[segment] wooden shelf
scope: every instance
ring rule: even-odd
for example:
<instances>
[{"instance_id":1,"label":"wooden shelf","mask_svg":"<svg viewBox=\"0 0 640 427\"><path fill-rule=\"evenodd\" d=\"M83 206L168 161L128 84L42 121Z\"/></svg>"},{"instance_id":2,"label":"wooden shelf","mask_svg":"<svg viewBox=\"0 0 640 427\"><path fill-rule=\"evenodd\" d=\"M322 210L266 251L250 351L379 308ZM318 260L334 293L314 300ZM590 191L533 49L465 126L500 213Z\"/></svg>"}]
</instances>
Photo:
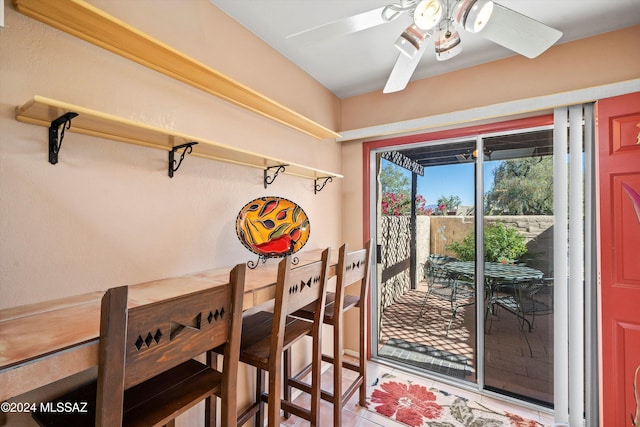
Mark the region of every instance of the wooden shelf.
<instances>
[{"instance_id":1,"label":"wooden shelf","mask_svg":"<svg viewBox=\"0 0 640 427\"><path fill-rule=\"evenodd\" d=\"M22 122L50 127L51 123L65 114L72 112L79 115L71 120L68 132L72 132L164 150L170 152L175 147L186 143L197 142L192 148L190 155L266 170L273 167L285 166L283 173L314 180L330 178L342 178L342 175L309 167L219 143L142 123L39 96L35 97L16 109L16 119Z\"/></svg>"},{"instance_id":2,"label":"wooden shelf","mask_svg":"<svg viewBox=\"0 0 640 427\"><path fill-rule=\"evenodd\" d=\"M337 133L284 106L194 59L144 33L82 0L12 0L18 11L28 16L171 77L259 114L319 139L340 137Z\"/></svg>"}]
</instances>

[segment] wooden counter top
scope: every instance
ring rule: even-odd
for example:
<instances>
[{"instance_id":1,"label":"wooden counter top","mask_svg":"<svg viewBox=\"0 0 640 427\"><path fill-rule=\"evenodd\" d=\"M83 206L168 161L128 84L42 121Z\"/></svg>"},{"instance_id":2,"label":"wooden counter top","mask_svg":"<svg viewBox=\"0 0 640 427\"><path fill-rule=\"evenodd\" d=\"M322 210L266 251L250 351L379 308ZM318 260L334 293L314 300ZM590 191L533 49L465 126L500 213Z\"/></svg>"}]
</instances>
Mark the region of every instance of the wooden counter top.
<instances>
[{"instance_id":1,"label":"wooden counter top","mask_svg":"<svg viewBox=\"0 0 640 427\"><path fill-rule=\"evenodd\" d=\"M94 292L56 300L0 310L0 402L74 374L97 366L101 298L104 292ZM223 267L186 275L143 283L130 286L129 307L145 304L228 282L230 268ZM274 299L278 263L272 262L267 264L261 264L254 270L247 269L243 306L245 310ZM301 265L320 259L321 250L313 250L296 254ZM331 276L335 275L335 267L337 263L337 249L331 255Z\"/></svg>"}]
</instances>

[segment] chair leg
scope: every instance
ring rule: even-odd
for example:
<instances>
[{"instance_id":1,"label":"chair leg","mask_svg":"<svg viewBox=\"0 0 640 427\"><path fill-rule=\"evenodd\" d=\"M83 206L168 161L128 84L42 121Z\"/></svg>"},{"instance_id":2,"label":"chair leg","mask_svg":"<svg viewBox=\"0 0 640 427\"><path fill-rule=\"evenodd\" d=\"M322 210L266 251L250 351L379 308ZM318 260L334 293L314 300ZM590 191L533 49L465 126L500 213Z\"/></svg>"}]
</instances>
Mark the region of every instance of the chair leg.
<instances>
[{"instance_id":1,"label":"chair leg","mask_svg":"<svg viewBox=\"0 0 640 427\"><path fill-rule=\"evenodd\" d=\"M529 332L533 332L532 331L534 328L535 318L536 320L536 315L535 310L532 315L532 319L530 323L529 324Z\"/></svg>"},{"instance_id":2,"label":"chair leg","mask_svg":"<svg viewBox=\"0 0 640 427\"><path fill-rule=\"evenodd\" d=\"M527 334L524 328L524 322L523 322L519 324L520 328L520 330L527 344L529 350L530 356L531 357L533 357L533 354L531 346L528 339Z\"/></svg>"},{"instance_id":3,"label":"chair leg","mask_svg":"<svg viewBox=\"0 0 640 427\"><path fill-rule=\"evenodd\" d=\"M446 330L445 336L447 337L453 321L456 316L458 307L455 304L453 300L451 302L451 314L449 322L447 327Z\"/></svg>"},{"instance_id":4,"label":"chair leg","mask_svg":"<svg viewBox=\"0 0 640 427\"><path fill-rule=\"evenodd\" d=\"M517 311L516 316L517 317L520 330L527 344L529 350L530 356L531 357L533 357L533 354L531 346L528 339L527 334L524 328L525 321L529 327L529 331L531 331L531 324L525 317L524 313L518 309L518 313ZM519 308L519 303L518 306Z\"/></svg>"},{"instance_id":5,"label":"chair leg","mask_svg":"<svg viewBox=\"0 0 640 427\"><path fill-rule=\"evenodd\" d=\"M205 427L215 427L217 424L217 400L215 395L213 395L205 400ZM206 353L206 362L208 366L217 369L217 354L211 351Z\"/></svg>"},{"instance_id":6,"label":"chair leg","mask_svg":"<svg viewBox=\"0 0 640 427\"><path fill-rule=\"evenodd\" d=\"M362 379L362 383L360 387L359 396L359 403L361 407L366 408L366 389L367 385L366 364L366 320L368 316L368 311L365 307L365 302L363 301L360 307L360 325L359 348L359 374Z\"/></svg>"},{"instance_id":7,"label":"chair leg","mask_svg":"<svg viewBox=\"0 0 640 427\"><path fill-rule=\"evenodd\" d=\"M311 394L311 418L310 423L312 427L316 426L320 427L319 420L320 415L321 389L321 380L322 358L322 349L317 342L313 344L312 353L312 360L311 383L312 387ZM318 332L322 334L322 331Z\"/></svg>"},{"instance_id":8,"label":"chair leg","mask_svg":"<svg viewBox=\"0 0 640 427\"><path fill-rule=\"evenodd\" d=\"M261 369L257 369L256 384L256 392L255 396L258 407L255 417L255 427L259 427L264 425L264 404L262 401L262 395L264 391L265 376L265 372Z\"/></svg>"},{"instance_id":9,"label":"chair leg","mask_svg":"<svg viewBox=\"0 0 640 427\"><path fill-rule=\"evenodd\" d=\"M423 300L421 308L419 313L417 317L411 324L411 326L412 326L418 322L422 317L425 314L426 310L428 297L430 296L430 291L427 291L427 292Z\"/></svg>"},{"instance_id":10,"label":"chair leg","mask_svg":"<svg viewBox=\"0 0 640 427\"><path fill-rule=\"evenodd\" d=\"M217 400L215 395L214 395L206 399L205 408L205 427L215 427L217 424Z\"/></svg>"},{"instance_id":11,"label":"chair leg","mask_svg":"<svg viewBox=\"0 0 640 427\"><path fill-rule=\"evenodd\" d=\"M531 333L533 328L532 323L526 318L524 313L520 311L519 310L516 314L518 321L522 328L524 328L524 324L526 323L528 327L529 332Z\"/></svg>"},{"instance_id":12,"label":"chair leg","mask_svg":"<svg viewBox=\"0 0 640 427\"><path fill-rule=\"evenodd\" d=\"M490 334L491 332L493 320L493 315L490 304L487 304L487 306L485 312L485 328L486 334ZM489 322L489 326L487 329L486 325L487 319ZM489 317L490 315L491 313L491 317Z\"/></svg>"},{"instance_id":13,"label":"chair leg","mask_svg":"<svg viewBox=\"0 0 640 427\"><path fill-rule=\"evenodd\" d=\"M267 427L280 427L282 402L281 398L282 394L283 373L282 372L282 358L276 356L275 359L276 359L275 363L269 362L269 376L267 390L268 388L267 419Z\"/></svg>"},{"instance_id":14,"label":"chair leg","mask_svg":"<svg viewBox=\"0 0 640 427\"><path fill-rule=\"evenodd\" d=\"M452 325L453 320L455 316L456 315L452 315L448 323L445 334L445 337L448 337L448 334L450 329Z\"/></svg>"},{"instance_id":15,"label":"chair leg","mask_svg":"<svg viewBox=\"0 0 640 427\"><path fill-rule=\"evenodd\" d=\"M334 383L333 398L334 426L342 426L342 378L343 356L343 343L342 322L337 325L334 324L333 331L333 336L334 340L333 345L334 350L333 365L334 372L333 379Z\"/></svg>"},{"instance_id":16,"label":"chair leg","mask_svg":"<svg viewBox=\"0 0 640 427\"><path fill-rule=\"evenodd\" d=\"M289 384L288 380L292 375L291 361L290 354L290 349L284 350L283 357L284 370L283 381L283 400L290 402L291 400L292 387ZM290 419L290 414L285 408L284 413L284 419Z\"/></svg>"}]
</instances>

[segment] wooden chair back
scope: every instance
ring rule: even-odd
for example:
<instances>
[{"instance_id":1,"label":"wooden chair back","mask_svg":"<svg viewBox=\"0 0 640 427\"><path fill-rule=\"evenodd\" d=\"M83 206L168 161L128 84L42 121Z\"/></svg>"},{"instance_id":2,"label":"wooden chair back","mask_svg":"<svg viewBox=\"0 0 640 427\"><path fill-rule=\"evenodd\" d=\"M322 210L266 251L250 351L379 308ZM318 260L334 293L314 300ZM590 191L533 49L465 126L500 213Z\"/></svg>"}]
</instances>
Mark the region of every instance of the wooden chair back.
<instances>
[{"instance_id":1,"label":"wooden chair back","mask_svg":"<svg viewBox=\"0 0 640 427\"><path fill-rule=\"evenodd\" d=\"M341 307L343 303L346 287L360 283L359 294L359 300L361 305L366 303L368 296L369 288L369 284L371 241L368 241L363 249L351 252L348 251L348 246L346 243L340 247L337 270L336 295L336 308ZM340 310L334 310L334 316L337 315Z\"/></svg>"},{"instance_id":2,"label":"wooden chair back","mask_svg":"<svg viewBox=\"0 0 640 427\"><path fill-rule=\"evenodd\" d=\"M285 396L291 396L291 387L306 391L311 390L311 405L313 413L314 405L319 406L319 397L333 403L334 414L333 425L342 426L342 409L356 391L360 390L359 404L366 404L366 339L367 301L369 289L370 253L371 242L369 241L362 250L349 252L347 243L341 246L339 252L335 293L329 292L326 298L324 314L317 306L308 305L293 315L303 319L313 319L315 326L324 323L333 325L333 357L322 353L322 348L313 348L312 362L292 377L290 359L285 360L287 374ZM354 307L359 307L359 316L355 324L352 320L347 329L359 333L359 359L357 364L343 359L344 347L344 313ZM314 378L314 366L320 366L322 361L333 364L333 391L320 390L314 400L315 384L320 384L320 369L316 369ZM343 380L343 367L357 374L348 377L348 386ZM345 296L347 288L360 283L357 295L354 289L349 289L350 294ZM311 383L306 379L311 372Z\"/></svg>"},{"instance_id":3,"label":"wooden chair back","mask_svg":"<svg viewBox=\"0 0 640 427\"><path fill-rule=\"evenodd\" d=\"M319 412L320 388L320 375L322 343L322 336L321 331L325 308L328 273L329 248L322 252L320 261L298 267L292 268L290 255L279 263L270 346L269 369L269 400L268 421L270 426L279 425L282 387L282 364L287 321L290 314L308 305L313 304L315 311L310 334L312 338L312 362L313 368L311 383L317 386L317 390L311 393L311 398L309 416L317 419L310 424L316 425ZM293 336L300 333L292 331ZM306 322L298 319L297 322Z\"/></svg>"},{"instance_id":4,"label":"wooden chair back","mask_svg":"<svg viewBox=\"0 0 640 427\"><path fill-rule=\"evenodd\" d=\"M274 314L280 311L283 315L288 315L312 303L319 305L323 308L326 295L326 285L328 273L329 248L322 251L321 260L299 267L292 266L290 256L280 262L278 269L278 274Z\"/></svg>"},{"instance_id":5,"label":"wooden chair back","mask_svg":"<svg viewBox=\"0 0 640 427\"><path fill-rule=\"evenodd\" d=\"M224 346L224 356L221 394L225 400L222 410L223 417L235 420L237 374L241 333L245 267L239 264L231 272L230 283L137 307L127 308L128 286L108 289L102 300L97 399L97 425L122 425L124 391L203 353L217 346Z\"/></svg>"}]
</instances>

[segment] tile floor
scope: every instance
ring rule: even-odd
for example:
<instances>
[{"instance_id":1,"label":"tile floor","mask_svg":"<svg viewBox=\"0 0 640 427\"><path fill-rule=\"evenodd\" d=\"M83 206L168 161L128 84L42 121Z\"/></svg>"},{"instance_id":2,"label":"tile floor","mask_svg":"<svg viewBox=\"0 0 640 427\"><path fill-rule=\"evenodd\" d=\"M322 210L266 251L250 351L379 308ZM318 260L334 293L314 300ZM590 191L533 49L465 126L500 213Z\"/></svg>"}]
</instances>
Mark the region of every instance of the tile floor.
<instances>
[{"instance_id":1,"label":"tile floor","mask_svg":"<svg viewBox=\"0 0 640 427\"><path fill-rule=\"evenodd\" d=\"M492 399L466 390L462 390L455 387L410 374L406 372L380 363L369 361L367 367L368 383L370 384L387 372L397 377L408 378L430 387L434 387L478 401L489 407L498 410L505 410L539 422L545 426L553 426L553 417L547 413L534 410L503 401ZM343 426L372 427L378 426L391 427L401 427L405 425L381 416L358 405L357 392L347 404L343 411ZM321 416L320 427L333 426L332 415L332 405L322 400L321 407ZM282 419L281 427L289 427L308 426L308 422L292 415L289 419ZM330 367L323 373L323 388L331 391L332 373L332 368ZM303 405L308 404L308 395L302 394L296 399L296 403ZM352 374L344 370L345 377Z\"/></svg>"}]
</instances>

